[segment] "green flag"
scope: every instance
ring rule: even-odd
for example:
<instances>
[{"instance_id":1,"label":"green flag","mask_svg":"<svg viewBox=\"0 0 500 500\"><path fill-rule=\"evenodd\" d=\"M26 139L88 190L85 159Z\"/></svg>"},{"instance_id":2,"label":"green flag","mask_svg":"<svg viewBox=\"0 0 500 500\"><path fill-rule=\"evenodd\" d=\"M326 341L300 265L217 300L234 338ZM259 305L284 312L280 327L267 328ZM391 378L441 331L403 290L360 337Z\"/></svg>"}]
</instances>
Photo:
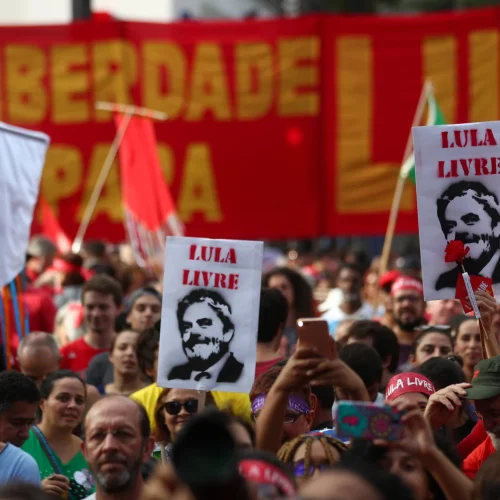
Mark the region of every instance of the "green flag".
<instances>
[{"instance_id":1,"label":"green flag","mask_svg":"<svg viewBox=\"0 0 500 500\"><path fill-rule=\"evenodd\" d=\"M442 125L446 124L444 117L438 105L432 90L432 88L427 95L428 112L426 126L433 125ZM400 176L404 178L409 178L414 185L416 183L415 172L415 164L414 153L412 152L401 167L400 172Z\"/></svg>"}]
</instances>

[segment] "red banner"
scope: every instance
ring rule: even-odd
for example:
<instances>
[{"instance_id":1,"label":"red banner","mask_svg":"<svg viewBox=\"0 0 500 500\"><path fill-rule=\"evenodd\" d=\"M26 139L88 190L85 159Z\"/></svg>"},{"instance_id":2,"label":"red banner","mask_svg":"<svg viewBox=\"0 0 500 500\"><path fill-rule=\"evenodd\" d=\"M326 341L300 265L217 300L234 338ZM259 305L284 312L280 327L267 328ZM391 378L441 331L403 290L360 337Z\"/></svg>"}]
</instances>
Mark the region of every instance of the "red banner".
<instances>
[{"instance_id":1,"label":"red banner","mask_svg":"<svg viewBox=\"0 0 500 500\"><path fill-rule=\"evenodd\" d=\"M398 17L354 17L320 16L291 20L158 24L115 22L78 23L54 27L1 28L0 33L0 120L46 132L52 139L42 182L42 194L52 206L68 236L73 238L115 132L111 113L94 109L96 101L131 103L170 114L169 121L154 123L163 170L188 235L224 238L281 238L383 233L402 156L420 91L426 78L432 79L439 103L449 123L498 119L500 110L499 53L500 8L444 14ZM120 241L124 237L118 165L113 166L86 237ZM407 186L397 231L414 232L417 226L414 188Z\"/></svg>"}]
</instances>

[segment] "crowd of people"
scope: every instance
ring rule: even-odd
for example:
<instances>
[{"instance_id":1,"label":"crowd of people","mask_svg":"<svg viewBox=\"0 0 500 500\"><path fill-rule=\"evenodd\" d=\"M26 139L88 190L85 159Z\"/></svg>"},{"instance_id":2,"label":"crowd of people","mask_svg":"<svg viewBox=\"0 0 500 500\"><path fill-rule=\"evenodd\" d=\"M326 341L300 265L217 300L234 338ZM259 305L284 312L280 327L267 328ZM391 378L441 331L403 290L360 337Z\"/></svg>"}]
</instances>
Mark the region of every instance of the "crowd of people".
<instances>
[{"instance_id":1,"label":"crowd of people","mask_svg":"<svg viewBox=\"0 0 500 500\"><path fill-rule=\"evenodd\" d=\"M160 500L301 498L322 500L410 499L487 500L500 498L500 401L500 308L493 297L483 292L476 293L484 334L475 318L464 314L460 303L452 299L425 303L418 258L398 258L387 272L380 276L377 259L370 260L363 252L298 256L265 269L262 281L257 338L255 380L250 394L165 388L157 385L163 283L101 242L87 242L79 255L59 255L52 241L36 236L29 244L25 274L29 282L20 296L29 316L30 332L19 340L16 332L8 332L9 348L2 341L3 366L0 375L0 500L94 499L99 500ZM400 418L402 432L397 439L360 439L340 433L336 420L337 408L347 402L386 405ZM326 352L298 341L297 319L323 317L331 334Z\"/></svg>"}]
</instances>

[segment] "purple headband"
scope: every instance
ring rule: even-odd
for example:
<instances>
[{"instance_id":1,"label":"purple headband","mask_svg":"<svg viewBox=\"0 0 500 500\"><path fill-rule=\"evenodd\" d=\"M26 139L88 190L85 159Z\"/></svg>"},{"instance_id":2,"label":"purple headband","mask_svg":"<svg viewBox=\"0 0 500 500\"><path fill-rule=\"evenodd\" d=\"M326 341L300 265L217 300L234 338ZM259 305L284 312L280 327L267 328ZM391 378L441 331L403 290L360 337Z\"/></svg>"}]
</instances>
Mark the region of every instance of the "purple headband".
<instances>
[{"instance_id":1,"label":"purple headband","mask_svg":"<svg viewBox=\"0 0 500 500\"><path fill-rule=\"evenodd\" d=\"M308 404L302 399L295 396L291 395L288 400L288 408L302 414L306 415L310 413L310 408ZM262 409L264 405L266 397L265 395L258 395L254 400L251 407L253 414Z\"/></svg>"}]
</instances>

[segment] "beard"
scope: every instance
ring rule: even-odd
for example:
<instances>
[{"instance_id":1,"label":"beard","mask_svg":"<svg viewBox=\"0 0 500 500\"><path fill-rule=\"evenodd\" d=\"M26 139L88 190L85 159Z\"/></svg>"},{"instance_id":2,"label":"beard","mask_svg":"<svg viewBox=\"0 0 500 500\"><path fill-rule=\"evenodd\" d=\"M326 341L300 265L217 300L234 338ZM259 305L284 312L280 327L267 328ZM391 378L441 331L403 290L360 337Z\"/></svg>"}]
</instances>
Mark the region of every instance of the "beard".
<instances>
[{"instance_id":1,"label":"beard","mask_svg":"<svg viewBox=\"0 0 500 500\"><path fill-rule=\"evenodd\" d=\"M416 318L413 320L404 321L399 318L394 317L394 320L397 326L403 330L406 331L411 331L424 324L424 319L422 318Z\"/></svg>"},{"instance_id":2,"label":"beard","mask_svg":"<svg viewBox=\"0 0 500 500\"><path fill-rule=\"evenodd\" d=\"M496 425L494 428L487 432L487 433L491 440L496 451L500 450L500 425Z\"/></svg>"},{"instance_id":3,"label":"beard","mask_svg":"<svg viewBox=\"0 0 500 500\"><path fill-rule=\"evenodd\" d=\"M228 344L219 340L219 339L204 337L197 334L191 334L187 342L183 342L183 349L194 371L205 371L215 364L228 352L229 348Z\"/></svg>"},{"instance_id":4,"label":"beard","mask_svg":"<svg viewBox=\"0 0 500 500\"><path fill-rule=\"evenodd\" d=\"M110 494L115 493L119 493L127 490L132 487L135 483L142 465L142 454L144 450L142 448L140 454L134 462L129 463L125 455L118 453L111 453L105 456L106 462L114 461L127 467L121 473L117 474L102 473L99 469L95 475L97 482L105 492Z\"/></svg>"},{"instance_id":5,"label":"beard","mask_svg":"<svg viewBox=\"0 0 500 500\"><path fill-rule=\"evenodd\" d=\"M472 243L478 243L482 241L489 243L489 248L482 251L478 258L472 258L468 255L464 260L464 266L469 274L478 275L489 262L500 247L500 239L496 238L490 234L484 235L472 235L460 233L456 233L456 239L461 241L466 245Z\"/></svg>"}]
</instances>

